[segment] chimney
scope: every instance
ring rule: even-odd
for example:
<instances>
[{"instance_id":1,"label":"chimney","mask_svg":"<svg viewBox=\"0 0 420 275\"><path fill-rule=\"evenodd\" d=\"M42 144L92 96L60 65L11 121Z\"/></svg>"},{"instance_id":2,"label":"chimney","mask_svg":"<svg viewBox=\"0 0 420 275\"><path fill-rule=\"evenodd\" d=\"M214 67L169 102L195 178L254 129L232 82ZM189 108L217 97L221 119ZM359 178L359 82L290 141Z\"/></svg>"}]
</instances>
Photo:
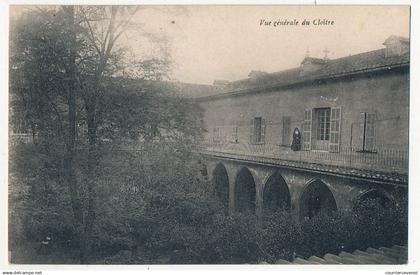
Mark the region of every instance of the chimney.
<instances>
[{"instance_id":1,"label":"chimney","mask_svg":"<svg viewBox=\"0 0 420 275\"><path fill-rule=\"evenodd\" d=\"M325 59L311 57L307 56L308 57L305 57L301 63L300 70L300 75L303 76L304 76L310 73L318 70L324 66L328 61L328 59L323 58Z\"/></svg>"},{"instance_id":2,"label":"chimney","mask_svg":"<svg viewBox=\"0 0 420 275\"><path fill-rule=\"evenodd\" d=\"M409 39L403 37L392 35L391 36L387 38L383 44L386 48L385 49L385 57L400 56L405 54L409 52Z\"/></svg>"},{"instance_id":3,"label":"chimney","mask_svg":"<svg viewBox=\"0 0 420 275\"><path fill-rule=\"evenodd\" d=\"M264 79L264 77L268 75L268 73L264 71L262 71L252 70L248 75L248 76L252 82L253 82Z\"/></svg>"}]
</instances>

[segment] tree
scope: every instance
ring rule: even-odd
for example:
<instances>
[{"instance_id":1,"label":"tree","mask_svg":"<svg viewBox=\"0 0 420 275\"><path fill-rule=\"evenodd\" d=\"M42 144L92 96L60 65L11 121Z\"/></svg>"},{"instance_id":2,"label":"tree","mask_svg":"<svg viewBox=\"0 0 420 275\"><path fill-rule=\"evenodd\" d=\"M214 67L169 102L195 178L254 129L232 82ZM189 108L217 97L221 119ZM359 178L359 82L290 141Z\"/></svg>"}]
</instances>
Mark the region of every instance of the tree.
<instances>
[{"instance_id":1,"label":"tree","mask_svg":"<svg viewBox=\"0 0 420 275\"><path fill-rule=\"evenodd\" d=\"M194 116L173 112L179 104L193 108L191 102L175 97L168 98L161 90L169 88L153 82L162 79L167 71L168 61L156 59L127 62L123 59L127 52L117 41L130 25L132 18L137 11L137 7L79 6L64 6L60 7L36 8L24 14L12 22L11 37L11 106L20 112L13 112L14 118L26 121L31 125L32 132L39 142L38 147L48 154L52 148L64 148L56 151L62 159L62 171L59 176L64 175L63 181L68 186L77 231L81 263L87 262L92 230L94 226L96 215L96 171L99 161L100 152L97 147L106 140L124 140L124 136L134 139L147 136L148 128L157 122L166 127L168 132L177 129L179 134L188 128L190 137L196 127ZM147 78L141 81L137 80L126 86L127 79L116 78L118 74L127 69L127 64L134 64L128 71ZM86 142L82 134L84 125L88 126ZM88 153L85 159L81 150L86 144ZM192 124L185 124L183 117L188 118Z\"/></svg>"}]
</instances>

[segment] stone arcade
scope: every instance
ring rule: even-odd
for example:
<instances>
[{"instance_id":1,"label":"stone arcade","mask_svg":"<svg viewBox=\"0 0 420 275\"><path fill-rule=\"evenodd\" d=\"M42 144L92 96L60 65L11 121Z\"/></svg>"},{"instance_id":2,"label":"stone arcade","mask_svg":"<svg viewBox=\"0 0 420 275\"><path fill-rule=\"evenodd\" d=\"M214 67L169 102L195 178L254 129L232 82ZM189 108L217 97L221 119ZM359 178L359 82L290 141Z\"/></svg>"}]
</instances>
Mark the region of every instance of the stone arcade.
<instances>
[{"instance_id":1,"label":"stone arcade","mask_svg":"<svg viewBox=\"0 0 420 275\"><path fill-rule=\"evenodd\" d=\"M205 110L206 138L200 152L204 157L208 176L214 184L219 198L225 203L226 211L252 212L261 215L264 211L289 210L296 213L296 217L311 217L322 211L345 211L355 207L366 198L376 198L386 207L398 203L407 196L408 174L409 67L409 40L403 37L391 36L383 44L385 48L336 59L306 57L299 67L279 72L269 73L254 71L250 73L249 78L233 82L217 81L211 91L196 98ZM301 150L295 151L290 149L295 128L301 133Z\"/></svg>"}]
</instances>

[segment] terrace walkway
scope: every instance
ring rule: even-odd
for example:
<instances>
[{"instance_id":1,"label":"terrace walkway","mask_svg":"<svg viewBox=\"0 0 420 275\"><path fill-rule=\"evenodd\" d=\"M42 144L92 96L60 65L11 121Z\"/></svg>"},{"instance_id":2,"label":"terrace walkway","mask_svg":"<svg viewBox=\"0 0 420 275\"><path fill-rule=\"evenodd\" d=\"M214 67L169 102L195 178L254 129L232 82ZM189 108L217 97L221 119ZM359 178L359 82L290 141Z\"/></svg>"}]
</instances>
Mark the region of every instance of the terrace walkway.
<instances>
[{"instance_id":1,"label":"terrace walkway","mask_svg":"<svg viewBox=\"0 0 420 275\"><path fill-rule=\"evenodd\" d=\"M200 153L216 158L229 159L238 161L290 168L324 174L339 175L343 177L356 178L384 184L391 184L406 185L408 181L408 152L401 150L382 150L374 152L359 152L345 148L341 148L339 153L334 153L319 151L293 151L287 148L268 144L259 145L223 144L205 144L200 149Z\"/></svg>"}]
</instances>

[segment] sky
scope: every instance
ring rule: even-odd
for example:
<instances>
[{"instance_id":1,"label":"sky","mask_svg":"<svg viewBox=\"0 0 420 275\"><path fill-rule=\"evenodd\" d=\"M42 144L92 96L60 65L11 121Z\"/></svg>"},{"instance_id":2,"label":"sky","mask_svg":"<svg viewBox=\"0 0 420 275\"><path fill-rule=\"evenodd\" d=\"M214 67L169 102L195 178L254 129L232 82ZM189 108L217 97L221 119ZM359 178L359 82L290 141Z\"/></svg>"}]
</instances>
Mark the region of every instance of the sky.
<instances>
[{"instance_id":1,"label":"sky","mask_svg":"<svg viewBox=\"0 0 420 275\"><path fill-rule=\"evenodd\" d=\"M133 19L135 24L150 32L154 33L156 38L166 41L165 45L173 63L170 76L172 80L191 83L212 84L214 80L227 80L231 81L246 78L252 70L274 72L297 67L306 55L323 58L327 49L327 56L332 59L377 49L384 47L382 44L390 35L409 36L409 23L410 11L409 6L273 6L267 5L255 6L219 6L142 6ZM160 49L147 43L142 32L134 29L121 38L121 43L131 49L136 56L150 56L159 55ZM265 26L260 24L261 20L270 21L298 20L298 25ZM334 21L328 25L313 25L313 20ZM305 18L312 23L308 27L301 24ZM21 9L11 8L11 15L19 13Z\"/></svg>"},{"instance_id":2,"label":"sky","mask_svg":"<svg viewBox=\"0 0 420 275\"><path fill-rule=\"evenodd\" d=\"M297 67L308 52L313 57L325 57L324 50L328 50L328 57L332 59L377 49L384 47L382 44L389 35L409 36L409 21L410 11L408 6L270 6L189 6L179 7L157 6L150 9L139 10L135 20L143 23L146 28L165 35L169 41L169 49L174 63L171 78L183 82L212 84L214 80L234 80L246 78L251 70L271 72ZM311 26L260 26L260 19L268 21L298 20L300 24L305 18L311 20ZM312 25L314 19L334 21L333 25ZM135 50L139 38L133 35L128 42Z\"/></svg>"}]
</instances>

